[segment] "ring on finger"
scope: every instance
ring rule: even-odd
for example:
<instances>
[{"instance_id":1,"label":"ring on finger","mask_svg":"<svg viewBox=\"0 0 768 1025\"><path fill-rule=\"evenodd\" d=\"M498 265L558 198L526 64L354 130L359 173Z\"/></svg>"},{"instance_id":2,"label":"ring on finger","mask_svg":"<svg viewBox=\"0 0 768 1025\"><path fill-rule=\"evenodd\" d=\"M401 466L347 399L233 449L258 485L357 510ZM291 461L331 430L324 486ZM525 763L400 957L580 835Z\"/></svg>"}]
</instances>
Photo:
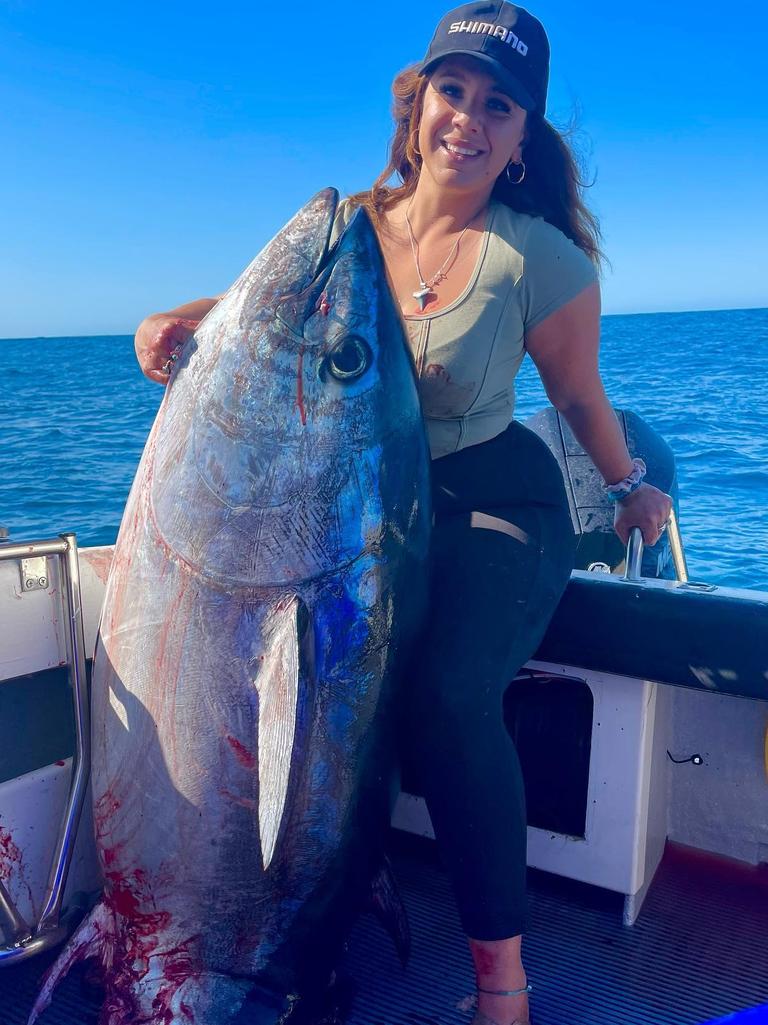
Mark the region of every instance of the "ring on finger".
<instances>
[{"instance_id":1,"label":"ring on finger","mask_svg":"<svg viewBox=\"0 0 768 1025\"><path fill-rule=\"evenodd\" d=\"M169 375L175 362L179 359L182 349L181 345L177 345L171 352L168 359L166 360L161 369L164 374Z\"/></svg>"}]
</instances>

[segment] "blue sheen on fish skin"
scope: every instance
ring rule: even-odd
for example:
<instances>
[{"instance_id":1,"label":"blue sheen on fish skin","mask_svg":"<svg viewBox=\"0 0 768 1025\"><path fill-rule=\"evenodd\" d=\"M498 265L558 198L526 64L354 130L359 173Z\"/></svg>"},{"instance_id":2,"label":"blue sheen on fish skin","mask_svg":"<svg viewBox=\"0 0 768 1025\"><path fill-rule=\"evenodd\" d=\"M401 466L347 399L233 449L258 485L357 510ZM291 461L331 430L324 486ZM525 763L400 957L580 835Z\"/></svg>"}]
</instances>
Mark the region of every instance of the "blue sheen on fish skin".
<instances>
[{"instance_id":1,"label":"blue sheen on fish skin","mask_svg":"<svg viewBox=\"0 0 768 1025\"><path fill-rule=\"evenodd\" d=\"M374 231L360 210L330 254L324 251L337 197L321 193L261 254L201 325L173 372L126 507L107 590L94 675L94 817L107 884L102 902L74 941L78 957L92 954L105 963L144 942L155 952L151 980L129 964L107 978L107 1005L127 1008L108 1025L158 1020L181 975L200 977L189 1000L197 1025L225 1025L241 992L222 983L228 977L251 979L284 1011L289 994L321 990L376 868L388 819L393 746L393 701L402 661L425 608L430 524L429 458L410 353L389 290ZM37 1009L68 962L64 954ZM182 950L184 971L168 952Z\"/></svg>"}]
</instances>

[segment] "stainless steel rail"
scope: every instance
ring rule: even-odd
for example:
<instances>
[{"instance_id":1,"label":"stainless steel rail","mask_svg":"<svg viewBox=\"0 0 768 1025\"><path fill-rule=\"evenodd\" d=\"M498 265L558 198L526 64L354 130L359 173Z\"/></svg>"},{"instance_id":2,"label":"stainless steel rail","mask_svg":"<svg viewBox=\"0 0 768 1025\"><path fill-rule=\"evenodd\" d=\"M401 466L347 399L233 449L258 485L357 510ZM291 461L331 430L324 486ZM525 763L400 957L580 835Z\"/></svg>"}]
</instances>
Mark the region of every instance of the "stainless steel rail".
<instances>
[{"instance_id":1,"label":"stainless steel rail","mask_svg":"<svg viewBox=\"0 0 768 1025\"><path fill-rule=\"evenodd\" d=\"M64 533L57 538L21 543L0 542L0 561L54 555L58 557L62 599L64 604L64 621L67 627L66 641L67 657L75 723L76 741L69 792L47 882L45 904L38 921L30 926L19 913L6 889L0 883L0 929L5 935L5 944L0 946L0 967L17 963L60 943L70 930L61 923L61 905L90 773L90 716L85 667L85 646L83 626L79 566L75 533Z\"/></svg>"},{"instance_id":2,"label":"stainless steel rail","mask_svg":"<svg viewBox=\"0 0 768 1025\"><path fill-rule=\"evenodd\" d=\"M674 508L670 514L668 529L671 551L678 580L682 582L688 582L689 579L687 566L678 525Z\"/></svg>"},{"instance_id":3,"label":"stainless steel rail","mask_svg":"<svg viewBox=\"0 0 768 1025\"><path fill-rule=\"evenodd\" d=\"M631 530L627 546L625 566L624 581L635 581L641 579L641 568L643 549L643 541L641 532L639 528L635 527ZM687 583L689 578L683 547L675 512L672 510L667 526L671 551L677 579L682 582Z\"/></svg>"},{"instance_id":4,"label":"stainless steel rail","mask_svg":"<svg viewBox=\"0 0 768 1025\"><path fill-rule=\"evenodd\" d=\"M70 537L74 538L75 534L64 534L58 539L39 540L28 542L12 542L4 541L0 549L0 561L13 559L54 555L64 555L68 549L68 543L65 539Z\"/></svg>"}]
</instances>

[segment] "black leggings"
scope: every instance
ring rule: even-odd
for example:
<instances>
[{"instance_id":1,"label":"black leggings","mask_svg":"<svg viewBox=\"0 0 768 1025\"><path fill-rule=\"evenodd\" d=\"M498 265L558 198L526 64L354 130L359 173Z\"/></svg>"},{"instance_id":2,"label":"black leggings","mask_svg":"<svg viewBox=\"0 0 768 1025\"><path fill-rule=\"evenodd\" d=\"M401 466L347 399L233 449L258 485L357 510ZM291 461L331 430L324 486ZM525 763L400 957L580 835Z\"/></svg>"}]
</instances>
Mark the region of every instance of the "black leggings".
<instances>
[{"instance_id":1,"label":"black leggings","mask_svg":"<svg viewBox=\"0 0 768 1025\"><path fill-rule=\"evenodd\" d=\"M535 653L574 566L575 539L560 469L543 440L515 421L502 434L489 441L432 461L432 484L435 518L429 619L404 686L401 732L405 770L426 798L440 853L453 885L464 930L472 939L497 940L524 933L527 919L525 798L519 759L503 720L503 694L519 669Z\"/></svg>"}]
</instances>

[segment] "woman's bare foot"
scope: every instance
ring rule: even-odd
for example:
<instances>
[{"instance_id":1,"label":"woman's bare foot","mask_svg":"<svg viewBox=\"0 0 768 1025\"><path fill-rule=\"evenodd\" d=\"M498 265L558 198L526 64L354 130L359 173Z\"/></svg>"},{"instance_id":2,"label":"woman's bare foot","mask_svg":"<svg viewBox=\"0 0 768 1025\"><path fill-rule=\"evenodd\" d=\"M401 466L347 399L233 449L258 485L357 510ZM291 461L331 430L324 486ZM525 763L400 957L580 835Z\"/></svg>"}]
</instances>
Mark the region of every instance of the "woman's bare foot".
<instances>
[{"instance_id":1,"label":"woman's bare foot","mask_svg":"<svg viewBox=\"0 0 768 1025\"><path fill-rule=\"evenodd\" d=\"M469 944L475 967L478 987L477 1014L474 1025L529 1025L528 993L510 996L487 993L482 990L503 991L523 990L527 984L526 974L521 961L521 935L498 941L483 941L470 939Z\"/></svg>"}]
</instances>

